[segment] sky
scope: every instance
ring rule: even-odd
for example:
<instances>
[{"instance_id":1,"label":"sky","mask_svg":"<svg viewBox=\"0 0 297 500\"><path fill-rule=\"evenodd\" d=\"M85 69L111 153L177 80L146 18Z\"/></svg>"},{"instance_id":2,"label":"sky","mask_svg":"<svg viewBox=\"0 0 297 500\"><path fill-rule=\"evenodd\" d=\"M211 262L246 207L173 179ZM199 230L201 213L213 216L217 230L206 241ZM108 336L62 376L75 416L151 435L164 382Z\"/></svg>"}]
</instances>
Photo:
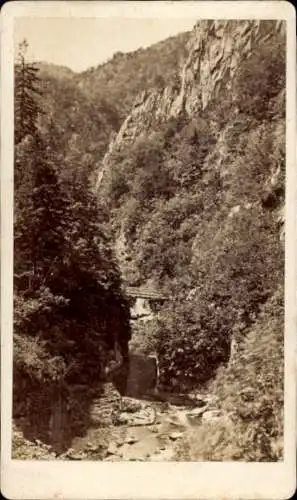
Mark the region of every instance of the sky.
<instances>
[{"instance_id":1,"label":"sky","mask_svg":"<svg viewBox=\"0 0 297 500\"><path fill-rule=\"evenodd\" d=\"M75 71L81 71L104 62L111 58L116 51L128 52L145 47L179 33L191 30L197 19L161 18L107 18L27 18L23 17L15 19L14 39L15 53L20 42L26 37L29 47L27 55L28 60L41 61L67 66Z\"/></svg>"}]
</instances>

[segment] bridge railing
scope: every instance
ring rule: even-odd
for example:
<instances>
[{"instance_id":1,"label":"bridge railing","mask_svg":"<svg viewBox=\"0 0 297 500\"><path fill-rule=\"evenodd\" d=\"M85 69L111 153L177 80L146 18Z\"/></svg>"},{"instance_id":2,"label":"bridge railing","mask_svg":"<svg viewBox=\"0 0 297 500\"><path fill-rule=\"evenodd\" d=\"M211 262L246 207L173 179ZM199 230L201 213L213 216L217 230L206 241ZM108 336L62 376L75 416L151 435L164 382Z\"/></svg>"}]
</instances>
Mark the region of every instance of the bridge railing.
<instances>
[{"instance_id":1,"label":"bridge railing","mask_svg":"<svg viewBox=\"0 0 297 500\"><path fill-rule=\"evenodd\" d=\"M136 298L141 298L151 300L161 301L168 300L168 299L169 298L164 295L154 291L148 290L139 289L128 287L125 289L127 297Z\"/></svg>"}]
</instances>

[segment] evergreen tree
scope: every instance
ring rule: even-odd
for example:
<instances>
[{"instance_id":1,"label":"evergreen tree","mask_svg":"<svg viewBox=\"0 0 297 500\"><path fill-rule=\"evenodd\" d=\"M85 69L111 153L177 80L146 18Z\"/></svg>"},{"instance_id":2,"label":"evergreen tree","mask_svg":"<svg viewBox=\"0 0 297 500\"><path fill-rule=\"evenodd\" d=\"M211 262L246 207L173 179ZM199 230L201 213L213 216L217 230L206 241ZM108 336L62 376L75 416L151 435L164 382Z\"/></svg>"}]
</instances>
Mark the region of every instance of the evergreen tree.
<instances>
[{"instance_id":1,"label":"evergreen tree","mask_svg":"<svg viewBox=\"0 0 297 500\"><path fill-rule=\"evenodd\" d=\"M129 321L129 309L121 290L120 273L115 261L109 236L106 213L99 205L89 186L88 156L85 163L78 163L82 157L75 144L65 160L60 153L58 131L50 119L42 129L37 122L38 114L42 112L39 106L40 93L34 85L39 79L37 73L25 62L24 50L19 57L21 61L18 68L21 74L16 94L15 202L15 332L23 338L18 344L20 353L26 349L28 336L40 341L51 361L54 379L83 380L89 381L89 376L99 381L104 367L106 349L112 348L117 340L125 355L130 334ZM45 373L46 368L42 360L38 359L38 369ZM30 363L22 362L24 369L32 370ZM23 117L29 109L28 119Z\"/></svg>"},{"instance_id":2,"label":"evergreen tree","mask_svg":"<svg viewBox=\"0 0 297 500\"><path fill-rule=\"evenodd\" d=\"M28 44L25 39L19 46L19 50L15 67L15 142L18 143L28 134L33 135L37 132L37 120L38 116L42 111L38 99L41 95L40 84L41 80L38 76L38 68L33 64L29 64L26 60L26 55Z\"/></svg>"},{"instance_id":3,"label":"evergreen tree","mask_svg":"<svg viewBox=\"0 0 297 500\"><path fill-rule=\"evenodd\" d=\"M18 173L18 180L19 188L16 194L15 241L15 250L17 261L22 271L28 271L31 275L31 284L33 279L36 284L43 280L53 264L58 260L62 258L64 237L63 233L65 224L63 217L67 204L67 200L61 188L54 163L47 154L44 139L36 132L35 137L23 144L16 154L16 162Z\"/></svg>"}]
</instances>

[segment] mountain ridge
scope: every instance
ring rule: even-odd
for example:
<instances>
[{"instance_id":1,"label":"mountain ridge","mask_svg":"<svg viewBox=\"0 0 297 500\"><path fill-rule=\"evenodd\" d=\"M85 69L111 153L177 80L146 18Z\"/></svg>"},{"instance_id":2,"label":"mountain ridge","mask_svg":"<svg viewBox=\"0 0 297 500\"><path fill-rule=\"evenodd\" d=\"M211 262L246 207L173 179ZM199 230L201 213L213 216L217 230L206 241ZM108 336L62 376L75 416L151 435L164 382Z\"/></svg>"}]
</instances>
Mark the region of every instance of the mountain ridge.
<instances>
[{"instance_id":1,"label":"mountain ridge","mask_svg":"<svg viewBox=\"0 0 297 500\"><path fill-rule=\"evenodd\" d=\"M221 86L225 85L228 91L239 62L252 53L253 49L260 41L265 42L275 33L283 32L283 26L281 22L277 23L274 30L270 30L273 22L263 21L201 21L195 25L188 42L189 48L188 59L182 67L176 82L162 89L152 89L144 91L136 96L131 112L121 126L119 133L112 146L117 150L117 146L122 147L125 142L133 141L141 132L148 131L155 121L165 121L184 112L190 116L206 107L212 98L216 100ZM205 39L209 45L205 48L204 43ZM139 116L140 127L137 124Z\"/></svg>"}]
</instances>

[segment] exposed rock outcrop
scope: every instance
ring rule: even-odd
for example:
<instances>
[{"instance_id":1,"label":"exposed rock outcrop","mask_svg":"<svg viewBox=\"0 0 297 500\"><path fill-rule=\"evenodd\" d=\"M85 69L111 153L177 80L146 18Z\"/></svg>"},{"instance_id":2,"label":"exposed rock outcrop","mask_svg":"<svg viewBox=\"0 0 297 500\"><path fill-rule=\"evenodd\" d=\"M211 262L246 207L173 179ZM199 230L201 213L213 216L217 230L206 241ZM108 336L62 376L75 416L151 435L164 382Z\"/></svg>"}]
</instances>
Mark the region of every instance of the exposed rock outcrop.
<instances>
[{"instance_id":1,"label":"exposed rock outcrop","mask_svg":"<svg viewBox=\"0 0 297 500\"><path fill-rule=\"evenodd\" d=\"M231 92L234 77L242 61L250 56L261 40L268 39L278 31L284 30L284 26L281 22L252 20L240 21L235 20L225 21L221 20L215 21L204 20L197 23L188 42L190 46L190 53L178 80L162 90L154 89L142 92L137 98L131 111L122 125L118 134L111 143L102 163L97 180L97 189L100 184L111 153L132 143L141 135L152 129L157 123L161 123L179 115L185 113L191 117L204 108L213 100L219 97L222 90ZM220 137L222 142L225 137Z\"/></svg>"},{"instance_id":2,"label":"exposed rock outcrop","mask_svg":"<svg viewBox=\"0 0 297 500\"><path fill-rule=\"evenodd\" d=\"M159 321L151 324L153 342L157 339L160 368L160 383L183 391L184 385L203 383L213 377L215 368L223 363L235 363L231 341L235 334L241 337L254 321L264 301L274 292L283 272L282 262L283 214L285 163L285 24L272 21L220 21L198 21L191 35L189 56L178 78L162 89L143 92L138 98L105 157L103 166L107 169L106 181L102 187L102 194L107 191L114 220L115 235L129 255L129 266L134 267L140 280L154 279L159 287L170 290L172 306L159 311ZM199 333L199 343L196 339L195 327Z\"/></svg>"}]
</instances>

